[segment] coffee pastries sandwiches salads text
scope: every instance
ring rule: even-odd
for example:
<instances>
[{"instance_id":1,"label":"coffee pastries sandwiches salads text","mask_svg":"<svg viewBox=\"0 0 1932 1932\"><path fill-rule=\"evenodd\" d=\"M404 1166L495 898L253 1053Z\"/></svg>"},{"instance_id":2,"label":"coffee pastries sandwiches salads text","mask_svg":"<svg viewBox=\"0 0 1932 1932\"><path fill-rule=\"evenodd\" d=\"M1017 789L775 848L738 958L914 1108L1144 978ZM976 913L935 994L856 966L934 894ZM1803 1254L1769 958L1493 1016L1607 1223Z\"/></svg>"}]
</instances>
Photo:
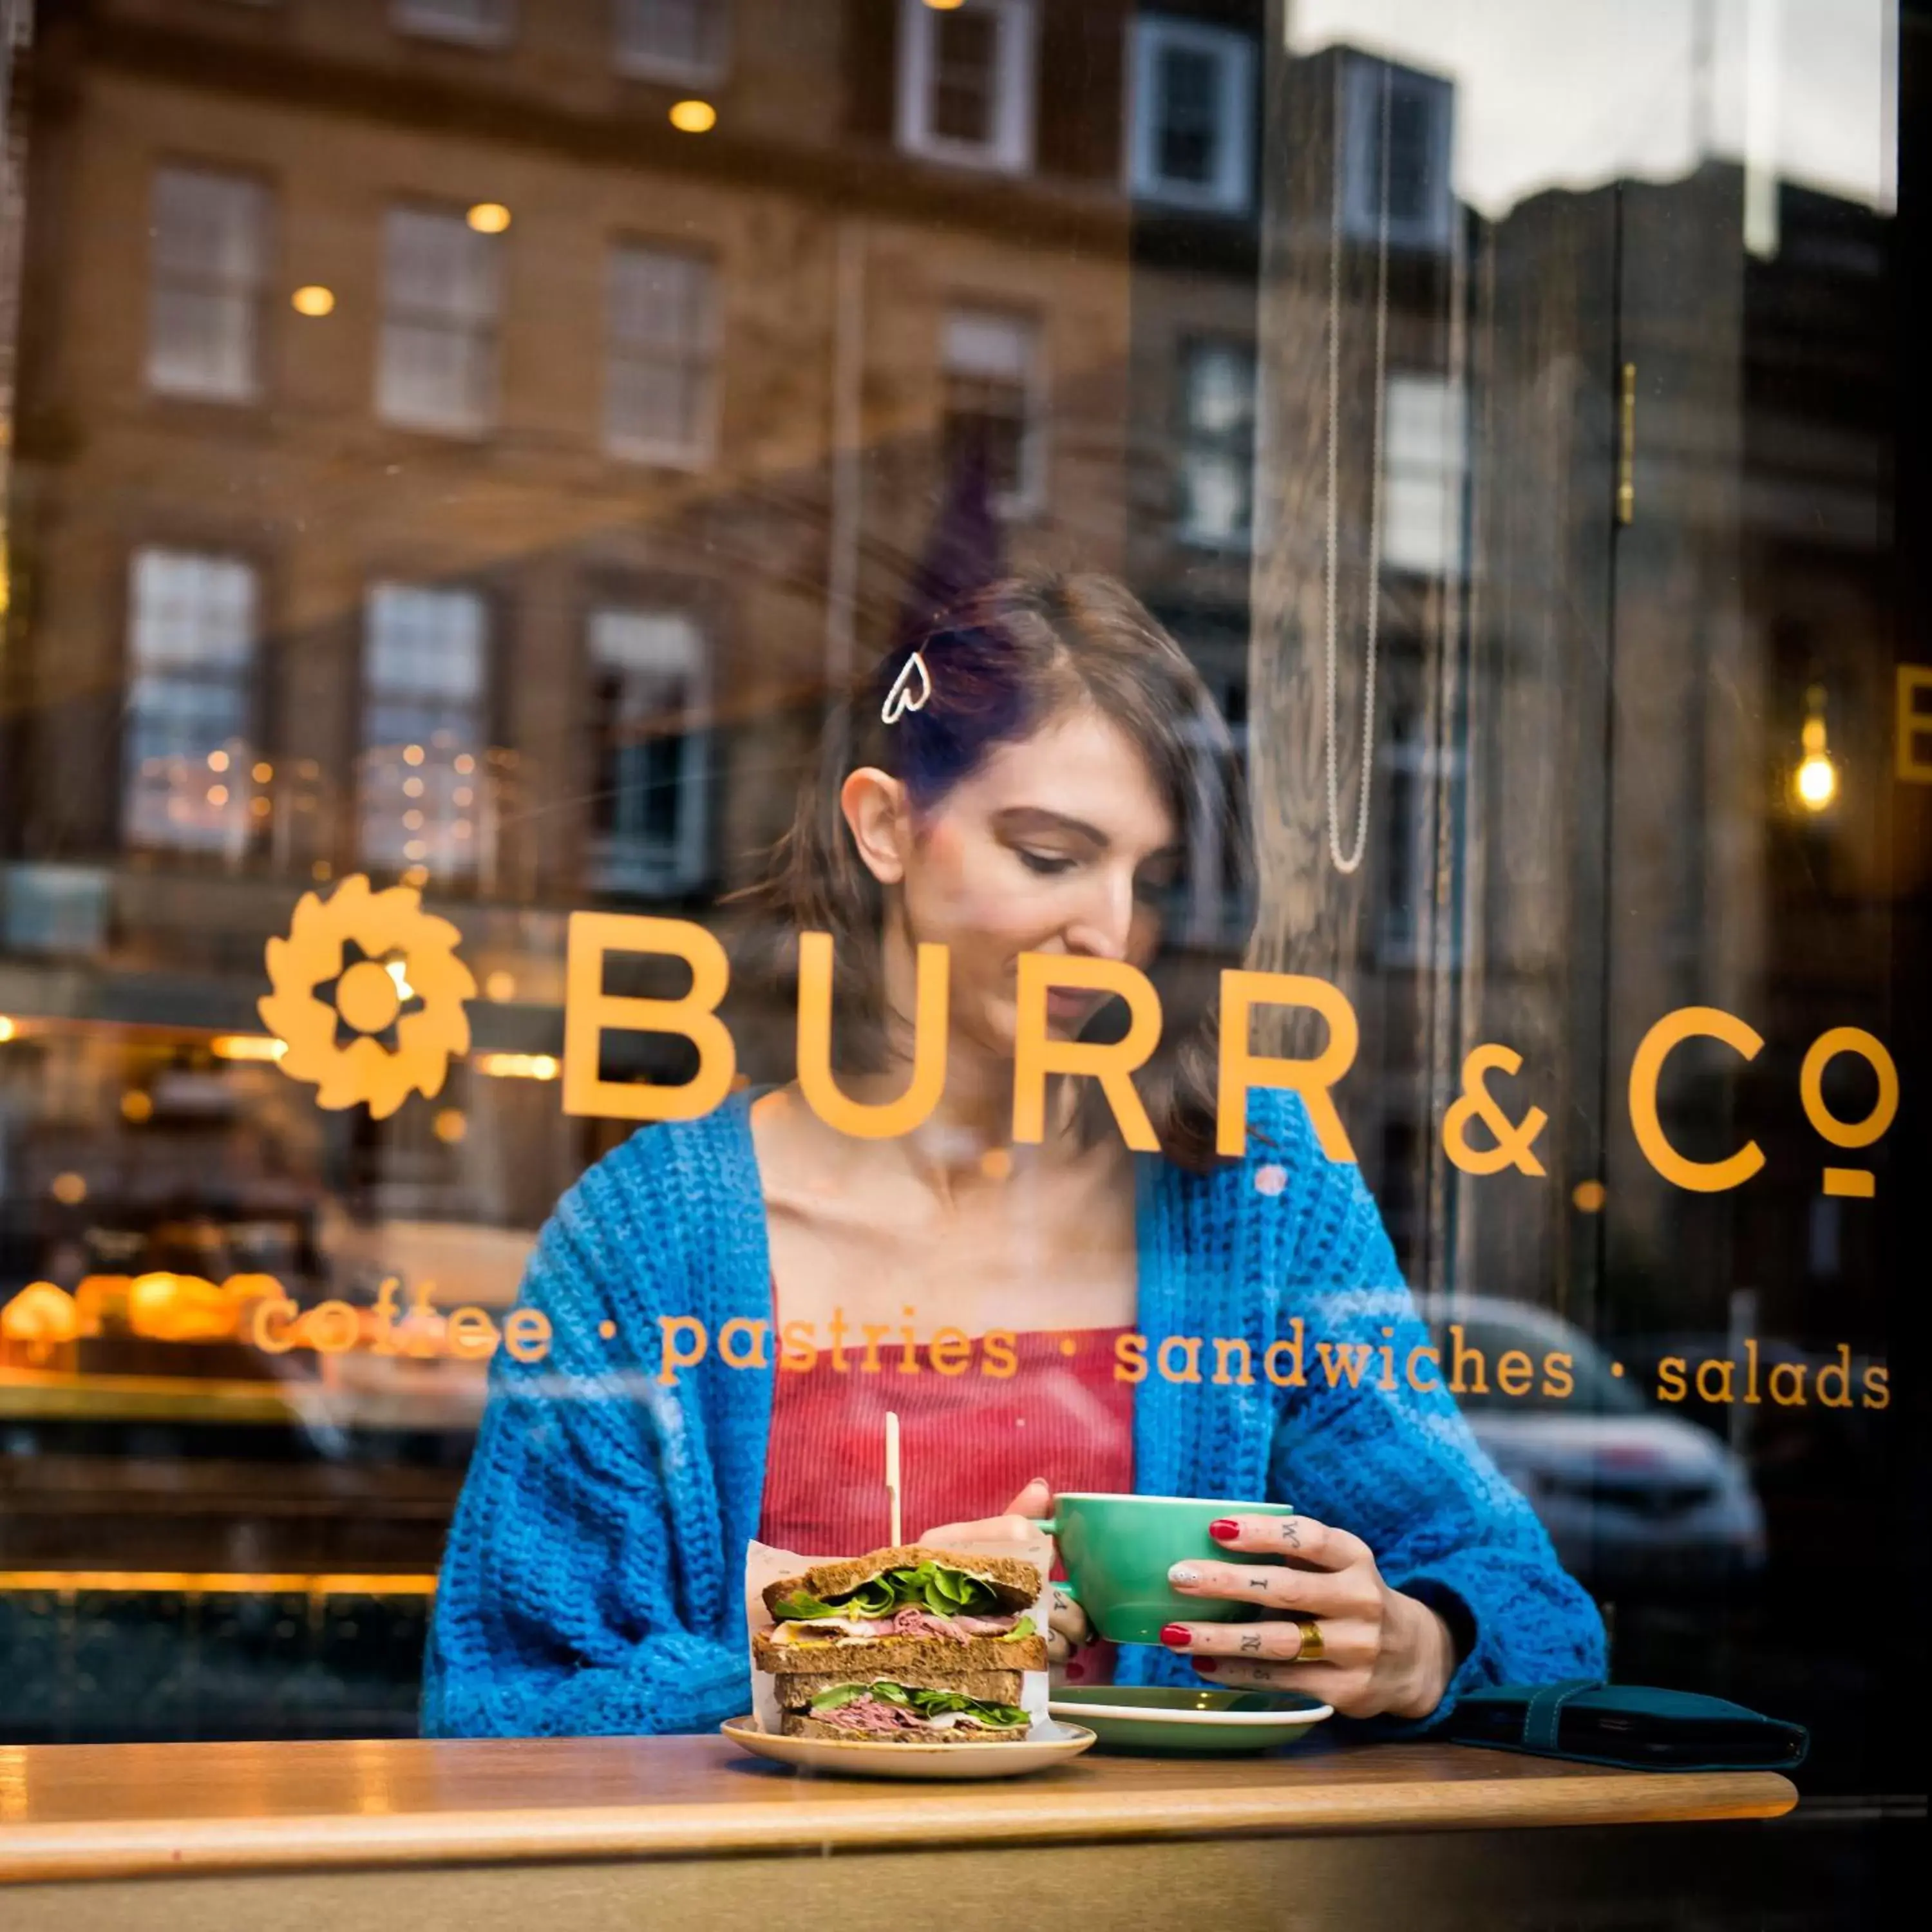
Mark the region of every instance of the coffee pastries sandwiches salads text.
<instances>
[{"instance_id":1,"label":"coffee pastries sandwiches salads text","mask_svg":"<svg viewBox=\"0 0 1932 1932\"><path fill-rule=\"evenodd\" d=\"M775 1624L753 1637L756 1667L771 1674L785 1735L909 1743L975 1744L1022 1741L1030 1720L1022 1706L1022 1672L1047 1668L1046 1641L1030 1614L1042 1587L1040 1568L1018 1558L978 1556L913 1544L826 1563L767 1586L762 1595Z\"/></svg>"}]
</instances>

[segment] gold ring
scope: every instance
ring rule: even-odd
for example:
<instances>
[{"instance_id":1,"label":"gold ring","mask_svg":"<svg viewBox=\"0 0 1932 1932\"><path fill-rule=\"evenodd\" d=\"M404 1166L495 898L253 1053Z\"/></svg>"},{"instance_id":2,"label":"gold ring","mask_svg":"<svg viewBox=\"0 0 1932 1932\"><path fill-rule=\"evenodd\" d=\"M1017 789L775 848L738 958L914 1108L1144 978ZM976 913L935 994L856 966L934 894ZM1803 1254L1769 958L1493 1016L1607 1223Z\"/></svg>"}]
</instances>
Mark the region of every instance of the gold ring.
<instances>
[{"instance_id":1,"label":"gold ring","mask_svg":"<svg viewBox=\"0 0 1932 1932\"><path fill-rule=\"evenodd\" d=\"M1324 1654L1325 1646L1319 1622L1312 1618L1298 1618L1294 1620L1300 1634L1300 1645L1294 1660L1299 1662L1320 1661Z\"/></svg>"}]
</instances>

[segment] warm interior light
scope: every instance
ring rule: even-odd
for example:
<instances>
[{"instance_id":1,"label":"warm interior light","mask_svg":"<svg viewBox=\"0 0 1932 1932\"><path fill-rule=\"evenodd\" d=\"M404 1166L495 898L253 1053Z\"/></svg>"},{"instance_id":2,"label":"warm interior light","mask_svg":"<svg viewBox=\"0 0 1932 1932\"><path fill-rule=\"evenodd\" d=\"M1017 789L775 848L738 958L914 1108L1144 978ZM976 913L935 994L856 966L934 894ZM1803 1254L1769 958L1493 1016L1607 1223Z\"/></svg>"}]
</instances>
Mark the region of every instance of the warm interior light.
<instances>
[{"instance_id":1,"label":"warm interior light","mask_svg":"<svg viewBox=\"0 0 1932 1932\"><path fill-rule=\"evenodd\" d=\"M516 982L513 974L507 970L500 969L489 973L485 981L485 992L488 998L494 1002L506 1002L514 999L516 990Z\"/></svg>"},{"instance_id":2,"label":"warm interior light","mask_svg":"<svg viewBox=\"0 0 1932 1932\"><path fill-rule=\"evenodd\" d=\"M405 1001L414 997L414 990L406 980L406 960L398 958L387 962L386 970L394 983L398 999Z\"/></svg>"},{"instance_id":3,"label":"warm interior light","mask_svg":"<svg viewBox=\"0 0 1932 1932\"><path fill-rule=\"evenodd\" d=\"M0 1594L33 1592L93 1590L121 1594L146 1593L264 1595L305 1594L316 1600L337 1595L429 1596L435 1593L439 1580L436 1575L392 1574L208 1573L64 1570L0 1570Z\"/></svg>"},{"instance_id":4,"label":"warm interior light","mask_svg":"<svg viewBox=\"0 0 1932 1932\"><path fill-rule=\"evenodd\" d=\"M454 1145L464 1141L467 1132L467 1118L460 1108L448 1108L440 1111L434 1118L433 1126L436 1138L445 1144Z\"/></svg>"},{"instance_id":5,"label":"warm interior light","mask_svg":"<svg viewBox=\"0 0 1932 1932\"><path fill-rule=\"evenodd\" d=\"M332 290L320 285L305 285L295 290L291 297L292 305L299 314L309 317L326 316L333 311L336 298Z\"/></svg>"},{"instance_id":6,"label":"warm interior light","mask_svg":"<svg viewBox=\"0 0 1932 1932\"><path fill-rule=\"evenodd\" d=\"M490 1052L477 1055L475 1064L478 1071L489 1077L549 1081L559 1077L560 1063L553 1056L510 1052Z\"/></svg>"},{"instance_id":7,"label":"warm interior light","mask_svg":"<svg viewBox=\"0 0 1932 1932\"><path fill-rule=\"evenodd\" d=\"M211 1051L217 1058L233 1061L278 1061L286 1052L286 1042L273 1036L249 1034L230 1034L216 1036L212 1042Z\"/></svg>"},{"instance_id":8,"label":"warm interior light","mask_svg":"<svg viewBox=\"0 0 1932 1932\"><path fill-rule=\"evenodd\" d=\"M693 98L679 101L670 108L668 116L672 125L680 131L694 134L709 132L716 124L718 118L716 109L707 101Z\"/></svg>"},{"instance_id":9,"label":"warm interior light","mask_svg":"<svg viewBox=\"0 0 1932 1932\"><path fill-rule=\"evenodd\" d=\"M74 1340L81 1333L80 1313L73 1298L53 1282L38 1281L28 1284L0 1309L0 1340L33 1345L43 1356L52 1344Z\"/></svg>"},{"instance_id":10,"label":"warm interior light","mask_svg":"<svg viewBox=\"0 0 1932 1932\"><path fill-rule=\"evenodd\" d=\"M486 202L476 204L468 208L466 218L468 224L476 232L493 235L503 232L512 224L511 212L502 204Z\"/></svg>"},{"instance_id":11,"label":"warm interior light","mask_svg":"<svg viewBox=\"0 0 1932 1932\"><path fill-rule=\"evenodd\" d=\"M16 1022L9 1016L0 1014L0 1044L12 1040L16 1036L17 1030Z\"/></svg>"},{"instance_id":12,"label":"warm interior light","mask_svg":"<svg viewBox=\"0 0 1932 1932\"><path fill-rule=\"evenodd\" d=\"M963 0L925 0L926 5L932 10L947 11L956 10L963 4Z\"/></svg>"},{"instance_id":13,"label":"warm interior light","mask_svg":"<svg viewBox=\"0 0 1932 1932\"><path fill-rule=\"evenodd\" d=\"M121 1112L124 1119L132 1124L141 1124L151 1118L154 1111L154 1102L150 1094L139 1089L130 1089L123 1094L120 1105Z\"/></svg>"},{"instance_id":14,"label":"warm interior light","mask_svg":"<svg viewBox=\"0 0 1932 1932\"><path fill-rule=\"evenodd\" d=\"M1806 757L1798 768L1796 782L1798 799L1807 808L1815 812L1824 809L1835 796L1838 781L1834 766L1828 756L1819 753Z\"/></svg>"},{"instance_id":15,"label":"warm interior light","mask_svg":"<svg viewBox=\"0 0 1932 1932\"><path fill-rule=\"evenodd\" d=\"M1832 802L1838 789L1838 775L1829 752L1825 713L1826 693L1821 683L1810 686L1806 694L1807 716L1800 734L1804 756L1793 776L1793 790L1800 804L1812 812L1822 812Z\"/></svg>"},{"instance_id":16,"label":"warm interior light","mask_svg":"<svg viewBox=\"0 0 1932 1932\"><path fill-rule=\"evenodd\" d=\"M69 1171L56 1174L51 1181L50 1190L53 1198L63 1205L76 1206L83 1202L87 1197L88 1186L85 1178L77 1172Z\"/></svg>"}]
</instances>

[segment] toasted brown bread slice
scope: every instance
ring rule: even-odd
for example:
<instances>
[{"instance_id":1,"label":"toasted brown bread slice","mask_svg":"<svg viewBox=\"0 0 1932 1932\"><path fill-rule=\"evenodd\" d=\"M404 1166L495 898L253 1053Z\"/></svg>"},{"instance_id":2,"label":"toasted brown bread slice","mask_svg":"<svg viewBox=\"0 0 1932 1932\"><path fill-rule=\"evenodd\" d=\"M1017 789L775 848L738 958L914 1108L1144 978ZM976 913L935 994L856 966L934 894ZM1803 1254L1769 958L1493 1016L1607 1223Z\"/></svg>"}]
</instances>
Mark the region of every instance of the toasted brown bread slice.
<instances>
[{"instance_id":1,"label":"toasted brown bread slice","mask_svg":"<svg viewBox=\"0 0 1932 1932\"><path fill-rule=\"evenodd\" d=\"M787 1712L782 1718L782 1735L848 1742L856 1739L883 1744L992 1744L1025 1742L1029 1734L1028 1726L1016 1726L1006 1730L993 1730L964 1725L944 1730L920 1730L878 1732L861 1732L794 1712Z\"/></svg>"},{"instance_id":2,"label":"toasted brown bread slice","mask_svg":"<svg viewBox=\"0 0 1932 1932\"><path fill-rule=\"evenodd\" d=\"M860 1556L827 1562L768 1585L763 1593L766 1607L776 1618L778 1601L801 1586L820 1600L828 1602L846 1594L890 1569L912 1567L928 1558L982 1580L994 1590L1002 1610L1023 1610L1036 1601L1042 1586L1039 1566L1016 1557L984 1557L925 1545L889 1546Z\"/></svg>"},{"instance_id":3,"label":"toasted brown bread slice","mask_svg":"<svg viewBox=\"0 0 1932 1932\"><path fill-rule=\"evenodd\" d=\"M932 1688L953 1690L980 1701L1017 1706L1021 1702L1023 1679L1019 1671L948 1671L940 1668L891 1672L833 1671L795 1675L780 1674L775 1678L774 1689L778 1702L783 1708L800 1710L823 1691L854 1684L865 1684L882 1676L907 1689Z\"/></svg>"},{"instance_id":4,"label":"toasted brown bread slice","mask_svg":"<svg viewBox=\"0 0 1932 1932\"><path fill-rule=\"evenodd\" d=\"M928 1670L940 1673L940 1681L951 1682L962 1672L1044 1670L1048 1663L1046 1640L1037 1634L1018 1640L978 1637L962 1643L951 1638L927 1635L832 1642L776 1642L770 1632L760 1630L753 1636L754 1662L758 1669L770 1672L836 1672L842 1681L878 1676L896 1677L902 1672Z\"/></svg>"}]
</instances>

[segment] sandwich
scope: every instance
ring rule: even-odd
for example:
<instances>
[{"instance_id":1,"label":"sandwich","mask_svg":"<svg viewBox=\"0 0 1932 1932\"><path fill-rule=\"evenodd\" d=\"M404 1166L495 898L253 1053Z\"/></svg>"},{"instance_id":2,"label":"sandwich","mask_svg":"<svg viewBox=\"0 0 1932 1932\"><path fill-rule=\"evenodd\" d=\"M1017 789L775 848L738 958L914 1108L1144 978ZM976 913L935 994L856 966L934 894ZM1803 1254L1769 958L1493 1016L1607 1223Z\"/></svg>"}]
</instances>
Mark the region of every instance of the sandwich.
<instances>
[{"instance_id":1,"label":"sandwich","mask_svg":"<svg viewBox=\"0 0 1932 1932\"><path fill-rule=\"evenodd\" d=\"M826 1563L769 1585L762 1594L774 1624L753 1637L754 1663L772 1676L785 1735L909 1743L988 1744L1024 1740L1030 1720L1022 1705L1022 1673L1047 1667L1046 1644L1030 1613L1042 1585L1038 1566L1017 1558L976 1556L918 1545L882 1549L864 1556Z\"/></svg>"}]
</instances>

